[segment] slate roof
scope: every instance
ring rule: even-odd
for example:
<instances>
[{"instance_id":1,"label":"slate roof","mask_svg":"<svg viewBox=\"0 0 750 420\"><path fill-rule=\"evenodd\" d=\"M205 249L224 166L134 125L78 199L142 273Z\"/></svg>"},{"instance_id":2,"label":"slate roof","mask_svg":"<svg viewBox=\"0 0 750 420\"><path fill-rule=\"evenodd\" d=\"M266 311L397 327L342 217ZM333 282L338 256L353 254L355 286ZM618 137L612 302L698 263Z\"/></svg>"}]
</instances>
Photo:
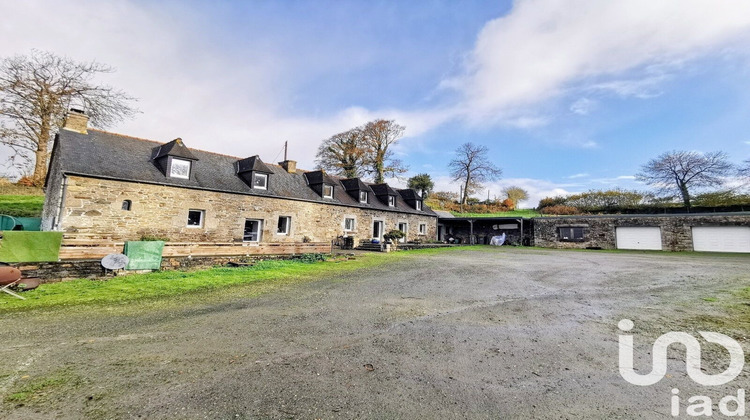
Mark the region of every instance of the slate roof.
<instances>
[{"instance_id":1,"label":"slate roof","mask_svg":"<svg viewBox=\"0 0 750 420\"><path fill-rule=\"evenodd\" d=\"M321 170L317 170L319 171L315 171L305 172L304 174L308 181L309 185L319 185L321 184L334 185L338 184L338 181Z\"/></svg>"},{"instance_id":2,"label":"slate roof","mask_svg":"<svg viewBox=\"0 0 750 420\"><path fill-rule=\"evenodd\" d=\"M274 172L264 163L263 163L259 156L257 155L244 159L238 160L238 173L243 173L251 171L270 174Z\"/></svg>"},{"instance_id":3,"label":"slate roof","mask_svg":"<svg viewBox=\"0 0 750 420\"><path fill-rule=\"evenodd\" d=\"M255 196L263 196L364 208L403 213L418 214L436 217L435 213L427 207L420 211L413 210L399 195L396 208L390 208L376 199L368 203L360 203L344 191L344 179L328 176L338 191L332 199L324 199L308 186L304 171L298 170L292 175L278 165L265 165L271 173L267 190L252 189L237 175L235 165L241 158L192 149L188 150L194 158L191 179L168 178L159 170L151 159L154 148L160 146L158 142L90 129L87 135L67 130L60 130L52 158L56 160L64 174L198 189ZM357 179L369 191L370 186Z\"/></svg>"},{"instance_id":4,"label":"slate roof","mask_svg":"<svg viewBox=\"0 0 750 420\"><path fill-rule=\"evenodd\" d=\"M392 188L387 184L374 184L370 187L377 196L394 195L398 195L398 193Z\"/></svg>"},{"instance_id":5,"label":"slate roof","mask_svg":"<svg viewBox=\"0 0 750 420\"><path fill-rule=\"evenodd\" d=\"M341 179L340 181L341 183L347 191L365 191L372 192L372 189L359 178L348 178L346 179Z\"/></svg>"},{"instance_id":6,"label":"slate roof","mask_svg":"<svg viewBox=\"0 0 750 420\"><path fill-rule=\"evenodd\" d=\"M158 146L153 149L154 153L154 159L158 159L165 156L170 156L188 159L189 160L198 160L187 147L183 143L181 138L177 138L165 144Z\"/></svg>"},{"instance_id":7,"label":"slate roof","mask_svg":"<svg viewBox=\"0 0 750 420\"><path fill-rule=\"evenodd\" d=\"M400 189L398 191L401 196L404 200L422 200L422 199L416 191L412 189Z\"/></svg>"}]
</instances>

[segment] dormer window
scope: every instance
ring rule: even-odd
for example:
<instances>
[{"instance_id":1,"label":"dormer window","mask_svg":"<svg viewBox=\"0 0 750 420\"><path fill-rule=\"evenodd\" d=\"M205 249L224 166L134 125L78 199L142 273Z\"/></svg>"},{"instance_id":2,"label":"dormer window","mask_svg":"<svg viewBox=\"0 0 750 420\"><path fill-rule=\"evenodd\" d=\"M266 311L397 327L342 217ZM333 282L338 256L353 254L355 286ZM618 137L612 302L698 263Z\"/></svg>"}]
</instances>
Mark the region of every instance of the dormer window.
<instances>
[{"instance_id":1,"label":"dormer window","mask_svg":"<svg viewBox=\"0 0 750 420\"><path fill-rule=\"evenodd\" d=\"M415 203L415 207L417 211L421 211L422 209L422 202L420 201L416 201Z\"/></svg>"},{"instance_id":2,"label":"dormer window","mask_svg":"<svg viewBox=\"0 0 750 420\"><path fill-rule=\"evenodd\" d=\"M169 176L173 178L189 179L190 177L191 164L192 162L188 160L179 159L175 158L171 158Z\"/></svg>"},{"instance_id":3,"label":"dormer window","mask_svg":"<svg viewBox=\"0 0 750 420\"><path fill-rule=\"evenodd\" d=\"M388 199L388 206L391 207L395 207L396 203L396 197L394 196L390 196L389 194Z\"/></svg>"},{"instance_id":4,"label":"dormer window","mask_svg":"<svg viewBox=\"0 0 750 420\"><path fill-rule=\"evenodd\" d=\"M333 199L334 195L334 186L330 185L324 185L323 188L323 198Z\"/></svg>"},{"instance_id":5,"label":"dormer window","mask_svg":"<svg viewBox=\"0 0 750 420\"><path fill-rule=\"evenodd\" d=\"M259 189L263 189L263 190L267 189L268 181L268 175L266 174L258 173L254 173L253 176L253 181L252 188Z\"/></svg>"},{"instance_id":6,"label":"dormer window","mask_svg":"<svg viewBox=\"0 0 750 420\"><path fill-rule=\"evenodd\" d=\"M368 199L368 193L365 191L360 191L359 195L359 199L360 203L367 203Z\"/></svg>"}]
</instances>

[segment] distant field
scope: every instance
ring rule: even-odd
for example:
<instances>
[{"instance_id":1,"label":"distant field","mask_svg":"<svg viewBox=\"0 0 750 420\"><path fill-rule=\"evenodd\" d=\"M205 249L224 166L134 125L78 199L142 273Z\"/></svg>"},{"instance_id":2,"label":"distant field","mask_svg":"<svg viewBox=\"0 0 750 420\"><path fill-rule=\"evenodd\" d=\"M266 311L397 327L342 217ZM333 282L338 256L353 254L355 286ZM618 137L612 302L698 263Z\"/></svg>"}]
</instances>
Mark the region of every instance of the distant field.
<instances>
[{"instance_id":1,"label":"distant field","mask_svg":"<svg viewBox=\"0 0 750 420\"><path fill-rule=\"evenodd\" d=\"M516 210L508 212L496 213L467 213L451 212L454 216L459 217L473 217L477 218L500 217L538 217L542 215L535 210L529 209L523 209L521 210Z\"/></svg>"},{"instance_id":2,"label":"distant field","mask_svg":"<svg viewBox=\"0 0 750 420\"><path fill-rule=\"evenodd\" d=\"M0 215L7 215L15 217L40 217L41 215L44 201L44 196L32 195L0 195Z\"/></svg>"}]
</instances>

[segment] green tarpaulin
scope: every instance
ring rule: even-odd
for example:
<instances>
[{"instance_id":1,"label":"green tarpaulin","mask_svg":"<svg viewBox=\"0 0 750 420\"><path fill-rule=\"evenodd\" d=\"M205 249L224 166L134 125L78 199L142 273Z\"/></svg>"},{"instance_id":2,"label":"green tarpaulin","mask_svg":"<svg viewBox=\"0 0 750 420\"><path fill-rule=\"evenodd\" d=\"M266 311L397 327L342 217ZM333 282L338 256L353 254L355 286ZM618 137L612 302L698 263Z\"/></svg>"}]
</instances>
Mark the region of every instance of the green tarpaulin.
<instances>
[{"instance_id":1,"label":"green tarpaulin","mask_svg":"<svg viewBox=\"0 0 750 420\"><path fill-rule=\"evenodd\" d=\"M5 262L39 262L58 261L59 257L59 252L62 240L62 232L39 232L17 231L3 231L0 243L0 261Z\"/></svg>"},{"instance_id":2,"label":"green tarpaulin","mask_svg":"<svg viewBox=\"0 0 750 420\"><path fill-rule=\"evenodd\" d=\"M124 252L129 260L126 270L152 270L159 269L161 265L162 253L164 245L164 241L129 241L125 243Z\"/></svg>"}]
</instances>

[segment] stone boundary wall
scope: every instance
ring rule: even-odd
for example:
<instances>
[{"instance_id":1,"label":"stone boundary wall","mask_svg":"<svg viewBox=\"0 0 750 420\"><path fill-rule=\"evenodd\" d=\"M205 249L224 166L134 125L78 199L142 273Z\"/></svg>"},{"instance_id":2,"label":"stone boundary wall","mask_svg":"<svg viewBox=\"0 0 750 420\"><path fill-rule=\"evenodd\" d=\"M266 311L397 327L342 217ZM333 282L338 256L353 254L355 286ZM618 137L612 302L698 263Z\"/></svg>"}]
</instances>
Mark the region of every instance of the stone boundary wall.
<instances>
[{"instance_id":1,"label":"stone boundary wall","mask_svg":"<svg viewBox=\"0 0 750 420\"><path fill-rule=\"evenodd\" d=\"M693 251L692 226L750 226L750 213L723 213L721 214L660 215L623 215L589 216L538 217L533 219L534 227L534 245L539 247L554 248L577 248L582 249L589 248L616 249L616 240L615 231L617 227L661 227L663 251ZM584 227L584 242L566 242L558 240L558 231L559 227Z\"/></svg>"},{"instance_id":2,"label":"stone boundary wall","mask_svg":"<svg viewBox=\"0 0 750 420\"><path fill-rule=\"evenodd\" d=\"M135 273L140 271L120 271L116 273L105 271L101 265L101 260L76 260L36 263L17 263L9 264L22 271L24 278L40 278L42 283L46 283L83 278L96 279L104 279L126 274ZM258 255L254 256L214 256L192 257L166 257L162 259L161 270L200 269L226 265L230 262L245 264L251 264L255 262L266 260L293 260L301 257L301 255Z\"/></svg>"}]
</instances>

